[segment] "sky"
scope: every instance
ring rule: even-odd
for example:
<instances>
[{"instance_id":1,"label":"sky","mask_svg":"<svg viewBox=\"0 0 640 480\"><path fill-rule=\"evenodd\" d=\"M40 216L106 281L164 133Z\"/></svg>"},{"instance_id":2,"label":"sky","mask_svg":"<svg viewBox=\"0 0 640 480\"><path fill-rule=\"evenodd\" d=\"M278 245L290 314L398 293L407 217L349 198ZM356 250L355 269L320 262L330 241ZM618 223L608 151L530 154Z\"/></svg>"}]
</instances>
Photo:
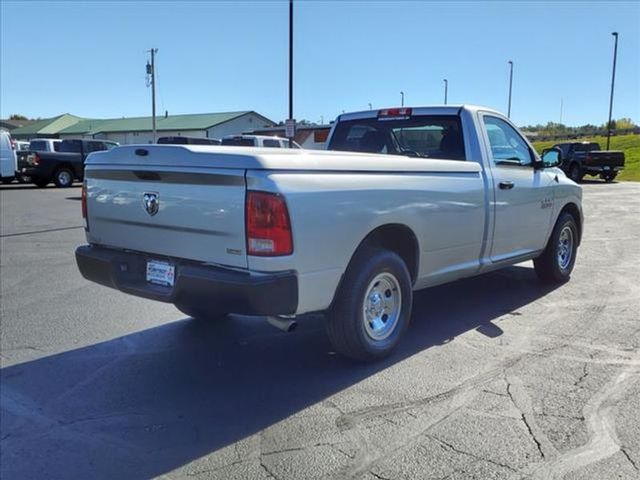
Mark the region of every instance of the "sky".
<instances>
[{"instance_id":1,"label":"sky","mask_svg":"<svg viewBox=\"0 0 640 480\"><path fill-rule=\"evenodd\" d=\"M445 77L448 81L448 102L484 105L507 113L510 59L514 62L512 105L512 119L520 126L555 121L571 125L604 124L608 115L615 30L619 36L613 118L629 117L640 123L640 2L552 2L310 1L296 0L294 10L294 118L328 123L342 112L400 105L403 90L406 105L443 104ZM254 110L277 122L288 115L288 1L107 2L71 1L58 2L1 0L0 5L0 117L16 114L44 118L66 113L97 119L151 115L151 93L144 80L149 48L157 48L157 111L175 114Z\"/></svg>"}]
</instances>

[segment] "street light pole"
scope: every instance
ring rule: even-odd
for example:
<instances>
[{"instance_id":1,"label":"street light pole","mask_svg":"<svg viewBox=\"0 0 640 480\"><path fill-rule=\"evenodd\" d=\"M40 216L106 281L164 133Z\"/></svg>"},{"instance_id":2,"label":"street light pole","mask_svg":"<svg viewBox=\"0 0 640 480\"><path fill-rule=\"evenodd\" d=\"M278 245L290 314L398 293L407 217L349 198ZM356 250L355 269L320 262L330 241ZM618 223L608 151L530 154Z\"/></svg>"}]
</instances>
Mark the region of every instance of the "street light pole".
<instances>
[{"instance_id":1,"label":"street light pole","mask_svg":"<svg viewBox=\"0 0 640 480\"><path fill-rule=\"evenodd\" d=\"M289 0L289 117L290 121L293 121L293 17L294 13L293 4L293 0ZM289 148L293 148L292 137L289 140Z\"/></svg>"},{"instance_id":2,"label":"street light pole","mask_svg":"<svg viewBox=\"0 0 640 480\"><path fill-rule=\"evenodd\" d=\"M610 97L609 114L607 127L607 145L606 149L609 150L610 146L610 141L612 122L612 111L614 90L615 78L616 64L617 54L618 36L618 32L612 32L612 34L615 38L614 50L613 65L612 73L611 90Z\"/></svg>"},{"instance_id":3,"label":"street light pole","mask_svg":"<svg viewBox=\"0 0 640 480\"><path fill-rule=\"evenodd\" d=\"M153 139L152 143L156 143L156 115L155 92L155 54L159 51L155 47L149 50L151 55L151 59L150 63L147 63L146 70L147 68L147 73L150 77L150 81L152 92L152 139Z\"/></svg>"},{"instance_id":4,"label":"street light pole","mask_svg":"<svg viewBox=\"0 0 640 480\"><path fill-rule=\"evenodd\" d=\"M400 92L401 96L401 107L405 106L404 105L404 92L402 91Z\"/></svg>"},{"instance_id":5,"label":"street light pole","mask_svg":"<svg viewBox=\"0 0 640 480\"><path fill-rule=\"evenodd\" d=\"M444 91L444 104L447 105L447 101L448 87L448 80L446 79L444 79L445 90Z\"/></svg>"},{"instance_id":6,"label":"street light pole","mask_svg":"<svg viewBox=\"0 0 640 480\"><path fill-rule=\"evenodd\" d=\"M508 107L508 118L510 118L511 109L512 91L513 70L513 61L509 60L508 62L510 66L510 75L509 86Z\"/></svg>"},{"instance_id":7,"label":"street light pole","mask_svg":"<svg viewBox=\"0 0 640 480\"><path fill-rule=\"evenodd\" d=\"M369 103L368 102L369 110L372 110L372 105L373 104Z\"/></svg>"}]
</instances>

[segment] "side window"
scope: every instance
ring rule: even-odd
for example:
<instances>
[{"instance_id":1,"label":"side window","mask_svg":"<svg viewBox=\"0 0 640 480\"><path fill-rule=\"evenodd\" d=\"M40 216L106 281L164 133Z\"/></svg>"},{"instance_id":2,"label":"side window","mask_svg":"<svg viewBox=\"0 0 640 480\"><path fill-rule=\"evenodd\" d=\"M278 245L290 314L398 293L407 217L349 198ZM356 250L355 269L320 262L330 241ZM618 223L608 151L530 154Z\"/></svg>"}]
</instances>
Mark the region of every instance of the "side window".
<instances>
[{"instance_id":1,"label":"side window","mask_svg":"<svg viewBox=\"0 0 640 480\"><path fill-rule=\"evenodd\" d=\"M275 139L264 139L263 143L264 147L279 148L281 148L281 145L279 140Z\"/></svg>"},{"instance_id":2,"label":"side window","mask_svg":"<svg viewBox=\"0 0 640 480\"><path fill-rule=\"evenodd\" d=\"M510 125L506 122L496 117L485 115L483 119L490 145L493 159L496 164L506 165L525 166L531 165L533 161L531 152L527 144L519 133Z\"/></svg>"},{"instance_id":3,"label":"side window","mask_svg":"<svg viewBox=\"0 0 640 480\"><path fill-rule=\"evenodd\" d=\"M87 145L87 152L89 153L97 151L106 150L106 148L102 142L88 142Z\"/></svg>"}]
</instances>

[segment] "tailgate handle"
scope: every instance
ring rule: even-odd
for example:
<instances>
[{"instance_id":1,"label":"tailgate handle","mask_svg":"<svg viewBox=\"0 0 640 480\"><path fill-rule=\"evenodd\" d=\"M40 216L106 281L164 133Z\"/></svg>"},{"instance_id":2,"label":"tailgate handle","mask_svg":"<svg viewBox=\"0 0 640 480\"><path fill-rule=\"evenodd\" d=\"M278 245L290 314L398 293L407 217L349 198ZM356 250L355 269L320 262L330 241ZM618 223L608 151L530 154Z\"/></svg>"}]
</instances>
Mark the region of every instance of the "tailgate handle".
<instances>
[{"instance_id":1,"label":"tailgate handle","mask_svg":"<svg viewBox=\"0 0 640 480\"><path fill-rule=\"evenodd\" d=\"M147 156L149 152L148 151L147 149L136 149L135 152L136 155L141 156Z\"/></svg>"},{"instance_id":2,"label":"tailgate handle","mask_svg":"<svg viewBox=\"0 0 640 480\"><path fill-rule=\"evenodd\" d=\"M161 177L159 173L151 171L135 171L133 172L136 177L141 180L156 181L160 181Z\"/></svg>"}]
</instances>

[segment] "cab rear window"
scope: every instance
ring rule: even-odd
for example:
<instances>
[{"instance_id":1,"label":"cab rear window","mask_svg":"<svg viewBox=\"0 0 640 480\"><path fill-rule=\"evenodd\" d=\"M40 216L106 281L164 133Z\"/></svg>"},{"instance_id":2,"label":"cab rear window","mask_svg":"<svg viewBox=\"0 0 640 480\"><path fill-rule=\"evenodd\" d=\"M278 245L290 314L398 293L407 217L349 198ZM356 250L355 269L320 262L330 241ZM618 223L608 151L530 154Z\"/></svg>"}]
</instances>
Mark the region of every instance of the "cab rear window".
<instances>
[{"instance_id":1,"label":"cab rear window","mask_svg":"<svg viewBox=\"0 0 640 480\"><path fill-rule=\"evenodd\" d=\"M466 160L462 130L459 116L447 115L449 116L424 116L404 117L396 119L382 118L373 118L345 121L340 121L336 126L328 150L336 150L392 154L440 159Z\"/></svg>"}]
</instances>

